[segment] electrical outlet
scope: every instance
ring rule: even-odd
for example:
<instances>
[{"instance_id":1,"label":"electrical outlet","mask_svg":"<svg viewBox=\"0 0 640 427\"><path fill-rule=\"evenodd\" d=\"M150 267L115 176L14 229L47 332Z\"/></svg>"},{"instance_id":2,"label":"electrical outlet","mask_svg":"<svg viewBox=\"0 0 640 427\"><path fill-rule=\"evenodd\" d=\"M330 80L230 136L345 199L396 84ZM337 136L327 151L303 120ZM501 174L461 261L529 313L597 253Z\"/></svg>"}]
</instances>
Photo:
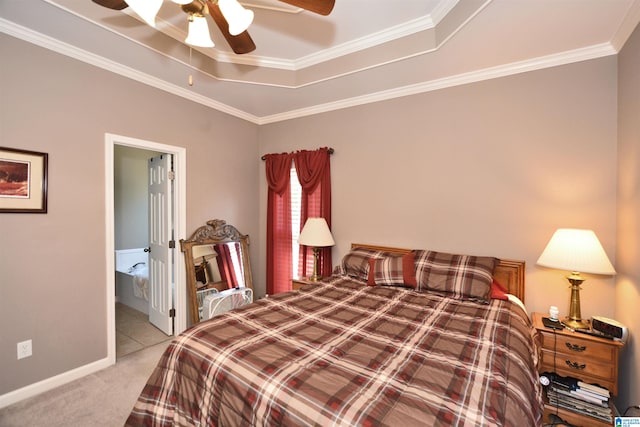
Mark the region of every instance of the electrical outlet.
<instances>
[{"instance_id":1,"label":"electrical outlet","mask_svg":"<svg viewBox=\"0 0 640 427\"><path fill-rule=\"evenodd\" d=\"M32 340L28 340L17 343L17 359L20 359L32 356Z\"/></svg>"}]
</instances>

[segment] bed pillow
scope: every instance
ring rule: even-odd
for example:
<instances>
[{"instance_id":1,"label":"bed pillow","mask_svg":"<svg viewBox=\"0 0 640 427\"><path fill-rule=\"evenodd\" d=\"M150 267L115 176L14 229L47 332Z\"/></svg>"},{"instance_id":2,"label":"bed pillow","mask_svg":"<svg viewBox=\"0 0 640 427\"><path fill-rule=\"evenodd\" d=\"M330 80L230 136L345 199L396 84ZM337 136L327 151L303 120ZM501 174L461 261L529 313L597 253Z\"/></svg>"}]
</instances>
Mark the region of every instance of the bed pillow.
<instances>
[{"instance_id":1,"label":"bed pillow","mask_svg":"<svg viewBox=\"0 0 640 427\"><path fill-rule=\"evenodd\" d=\"M491 298L494 299L504 300L508 300L507 291L507 290L504 286L494 279L492 280L491 289Z\"/></svg>"},{"instance_id":2,"label":"bed pillow","mask_svg":"<svg viewBox=\"0 0 640 427\"><path fill-rule=\"evenodd\" d=\"M388 253L381 251L357 247L352 249L343 257L341 262L342 272L346 275L366 282L368 279L370 266L369 259L380 259L385 257Z\"/></svg>"},{"instance_id":3,"label":"bed pillow","mask_svg":"<svg viewBox=\"0 0 640 427\"><path fill-rule=\"evenodd\" d=\"M369 272L367 284L371 286L398 286L416 288L417 284L415 276L415 253L411 252L402 256L386 256L380 259L373 258L369 258Z\"/></svg>"},{"instance_id":4,"label":"bed pillow","mask_svg":"<svg viewBox=\"0 0 640 427\"><path fill-rule=\"evenodd\" d=\"M416 251L416 275L418 291L431 291L443 294L454 299L478 301L484 303L488 303L491 297L491 286L493 279L493 273L498 262L497 258L454 254L432 251Z\"/></svg>"}]
</instances>

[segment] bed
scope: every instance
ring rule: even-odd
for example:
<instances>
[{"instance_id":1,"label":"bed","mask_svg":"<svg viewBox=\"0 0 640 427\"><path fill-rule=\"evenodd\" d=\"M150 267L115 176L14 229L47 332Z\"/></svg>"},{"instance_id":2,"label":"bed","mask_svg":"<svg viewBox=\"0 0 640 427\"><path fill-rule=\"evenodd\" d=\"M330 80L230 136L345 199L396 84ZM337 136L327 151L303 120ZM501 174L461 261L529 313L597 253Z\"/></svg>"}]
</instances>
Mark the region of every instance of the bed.
<instances>
[{"instance_id":1,"label":"bed","mask_svg":"<svg viewBox=\"0 0 640 427\"><path fill-rule=\"evenodd\" d=\"M126 423L131 426L403 426L533 426L542 425L542 398L537 372L539 344L524 306L524 262L355 244L330 278L294 291L274 295L194 326L173 340L161 358L138 399ZM484 287L489 279L489 296Z\"/></svg>"}]
</instances>

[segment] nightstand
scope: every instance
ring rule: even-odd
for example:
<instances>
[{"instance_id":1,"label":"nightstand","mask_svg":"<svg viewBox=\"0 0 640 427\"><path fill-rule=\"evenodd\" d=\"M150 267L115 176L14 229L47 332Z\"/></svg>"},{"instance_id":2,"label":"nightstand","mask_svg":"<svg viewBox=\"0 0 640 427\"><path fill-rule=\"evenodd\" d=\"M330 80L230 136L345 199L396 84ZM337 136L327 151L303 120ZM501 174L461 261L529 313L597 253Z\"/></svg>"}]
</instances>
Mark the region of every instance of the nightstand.
<instances>
[{"instance_id":1,"label":"nightstand","mask_svg":"<svg viewBox=\"0 0 640 427\"><path fill-rule=\"evenodd\" d=\"M308 279L308 277L301 277L297 279L292 279L292 290L297 290L301 288L303 286L310 284L315 284L319 282L314 282Z\"/></svg>"},{"instance_id":2,"label":"nightstand","mask_svg":"<svg viewBox=\"0 0 640 427\"><path fill-rule=\"evenodd\" d=\"M577 378L586 383L597 384L608 389L614 397L618 392L618 355L624 343L572 331L568 329L555 330L544 326L542 320L547 315L540 313L532 313L533 326L539 331L542 338L542 346L540 359L539 372L554 372L562 376L569 376ZM580 426L611 426L611 424L586 415L578 413L550 404L545 396L544 423L549 422L549 415L555 413L567 422ZM611 398L608 403L613 410Z\"/></svg>"}]
</instances>

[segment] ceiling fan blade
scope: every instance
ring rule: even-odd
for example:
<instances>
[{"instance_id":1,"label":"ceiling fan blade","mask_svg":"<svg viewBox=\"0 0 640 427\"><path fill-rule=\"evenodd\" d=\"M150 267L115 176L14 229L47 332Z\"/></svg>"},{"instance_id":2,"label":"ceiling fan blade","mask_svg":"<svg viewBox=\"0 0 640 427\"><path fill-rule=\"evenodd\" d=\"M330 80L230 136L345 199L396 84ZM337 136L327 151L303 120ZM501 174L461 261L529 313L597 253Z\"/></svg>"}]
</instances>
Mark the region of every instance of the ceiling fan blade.
<instances>
[{"instance_id":1,"label":"ceiling fan blade","mask_svg":"<svg viewBox=\"0 0 640 427\"><path fill-rule=\"evenodd\" d=\"M110 9L117 10L121 10L127 8L128 6L126 2L122 0L91 0L95 3L99 5Z\"/></svg>"},{"instance_id":2,"label":"ceiling fan blade","mask_svg":"<svg viewBox=\"0 0 640 427\"><path fill-rule=\"evenodd\" d=\"M330 14L335 4L335 0L279 0L285 3L325 16Z\"/></svg>"},{"instance_id":3,"label":"ceiling fan blade","mask_svg":"<svg viewBox=\"0 0 640 427\"><path fill-rule=\"evenodd\" d=\"M210 14L219 28L229 45L236 54L243 54L251 52L256 49L256 45L247 31L245 31L235 36L231 35L229 32L229 25L222 13L217 3L210 0L207 0L206 3Z\"/></svg>"}]
</instances>

